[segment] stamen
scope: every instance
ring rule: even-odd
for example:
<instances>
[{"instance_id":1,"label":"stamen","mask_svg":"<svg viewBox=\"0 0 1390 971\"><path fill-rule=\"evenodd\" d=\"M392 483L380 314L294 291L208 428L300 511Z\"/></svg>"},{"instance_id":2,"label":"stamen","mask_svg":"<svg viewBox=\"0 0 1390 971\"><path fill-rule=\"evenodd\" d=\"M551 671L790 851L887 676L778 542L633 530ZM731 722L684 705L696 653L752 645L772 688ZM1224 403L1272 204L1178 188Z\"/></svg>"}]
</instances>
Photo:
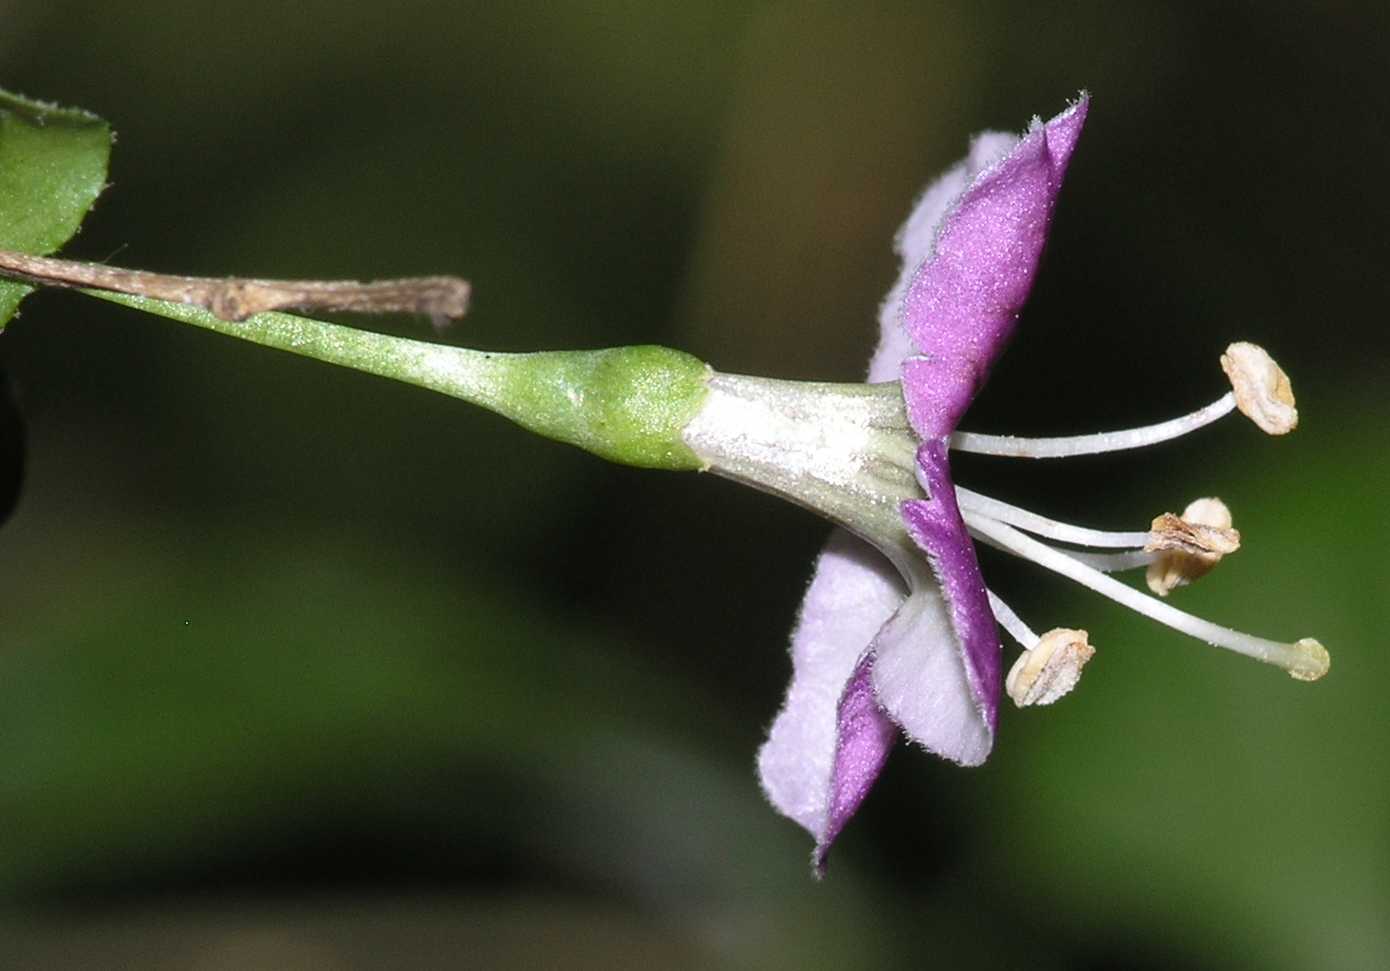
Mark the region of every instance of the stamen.
<instances>
[{"instance_id":1,"label":"stamen","mask_svg":"<svg viewBox=\"0 0 1390 971\"><path fill-rule=\"evenodd\" d=\"M1100 553L1089 551L1067 549L1045 544L1050 549L1070 557L1095 570L1105 573L1123 572L1151 565L1159 555L1145 550L1129 550L1113 553ZM972 535L977 542L1016 556L1014 551L987 536L983 536L972 530ZM972 521L967 516L967 522Z\"/></svg>"},{"instance_id":2,"label":"stamen","mask_svg":"<svg viewBox=\"0 0 1390 971\"><path fill-rule=\"evenodd\" d=\"M1186 507L1181 516L1165 513L1153 521L1151 539L1144 549L1159 553L1147 571L1146 581L1150 591L1165 598L1174 588L1187 585L1211 571L1223 557L1240 549L1240 535L1232 526L1232 518L1228 507L1219 498L1209 497L1195 500Z\"/></svg>"},{"instance_id":3,"label":"stamen","mask_svg":"<svg viewBox=\"0 0 1390 971\"><path fill-rule=\"evenodd\" d=\"M1236 403L1240 410L1265 432L1274 435L1283 435L1297 427L1298 416L1290 381L1287 375L1262 347L1248 342L1239 342L1229 345L1219 362L1232 383Z\"/></svg>"},{"instance_id":4,"label":"stamen","mask_svg":"<svg viewBox=\"0 0 1390 971\"><path fill-rule=\"evenodd\" d=\"M1105 573L1116 573L1150 566L1158 554L1143 550L1138 550L1113 553L1093 553L1081 551L1058 550L1090 567Z\"/></svg>"},{"instance_id":5,"label":"stamen","mask_svg":"<svg viewBox=\"0 0 1390 971\"><path fill-rule=\"evenodd\" d=\"M1197 499L1187 507L1182 516L1165 512L1153 520L1150 539L1145 548L1152 552L1173 552L1215 560L1240 549L1240 535L1231 525L1232 521L1227 507L1218 498Z\"/></svg>"},{"instance_id":6,"label":"stamen","mask_svg":"<svg viewBox=\"0 0 1390 971\"><path fill-rule=\"evenodd\" d=\"M959 451L996 456L1032 458L1062 458L1140 448L1181 437L1229 414L1237 406L1234 392L1228 392L1219 399L1187 415L1156 424L1131 429L1082 435L1045 438L1031 438L962 432L957 432L952 436L951 447Z\"/></svg>"},{"instance_id":7,"label":"stamen","mask_svg":"<svg viewBox=\"0 0 1390 971\"><path fill-rule=\"evenodd\" d=\"M1038 637L1018 615L1000 598L992 590L986 590L990 605L995 618L1016 641L1026 650L1031 648L1038 642Z\"/></svg>"},{"instance_id":8,"label":"stamen","mask_svg":"<svg viewBox=\"0 0 1390 971\"><path fill-rule=\"evenodd\" d=\"M1088 642L1088 633L1083 630L1056 628L1045 633L1034 646L1020 655L1007 676L1005 683L1006 692L1018 707L1051 704L1070 692L1078 682L1084 667L1095 654L1095 650Z\"/></svg>"},{"instance_id":9,"label":"stamen","mask_svg":"<svg viewBox=\"0 0 1390 971\"><path fill-rule=\"evenodd\" d=\"M963 510L978 513L1046 538L1078 545L1103 548L1143 548L1150 539L1150 532L1123 532L1096 530L1054 520L962 487L957 486L957 500Z\"/></svg>"},{"instance_id":10,"label":"stamen","mask_svg":"<svg viewBox=\"0 0 1390 971\"><path fill-rule=\"evenodd\" d=\"M1330 659L1324 647L1314 639L1304 638L1292 644L1277 642L1242 633L1193 616L1137 591L1057 550L1053 549L1006 524L982 515L967 512L964 518L971 529L1000 547L1071 579L1086 587L1165 625L1211 644L1283 668L1295 679L1312 681L1321 678L1328 670Z\"/></svg>"},{"instance_id":11,"label":"stamen","mask_svg":"<svg viewBox=\"0 0 1390 971\"><path fill-rule=\"evenodd\" d=\"M1114 553L1100 553L1067 549L1044 544L1050 549L1067 556L1095 570L1105 573L1117 573L1151 565L1158 555L1144 550L1132 550ZM978 542L1011 555L1017 555L1014 551L989 537L972 530L972 537ZM973 521L967 516L967 522Z\"/></svg>"},{"instance_id":12,"label":"stamen","mask_svg":"<svg viewBox=\"0 0 1390 971\"><path fill-rule=\"evenodd\" d=\"M1081 670L1094 654L1094 649L1087 642L1087 631L1056 628L1039 637L1028 626L994 591L986 590L990 605L996 619L1024 649L1020 654L1006 677L1005 690L1018 707L1050 704L1071 691L1079 679Z\"/></svg>"}]
</instances>

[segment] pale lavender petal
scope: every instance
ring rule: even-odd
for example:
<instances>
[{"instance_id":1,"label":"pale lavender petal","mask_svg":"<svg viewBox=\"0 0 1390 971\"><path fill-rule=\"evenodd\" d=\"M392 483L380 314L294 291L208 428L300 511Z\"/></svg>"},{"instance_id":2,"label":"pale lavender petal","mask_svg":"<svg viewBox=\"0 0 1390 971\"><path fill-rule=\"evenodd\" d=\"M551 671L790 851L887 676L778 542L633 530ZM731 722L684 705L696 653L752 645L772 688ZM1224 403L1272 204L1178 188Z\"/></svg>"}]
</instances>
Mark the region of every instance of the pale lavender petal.
<instances>
[{"instance_id":1,"label":"pale lavender petal","mask_svg":"<svg viewBox=\"0 0 1390 971\"><path fill-rule=\"evenodd\" d=\"M791 645L793 677L783 706L757 759L763 789L774 806L824 843L830 814L839 730L839 709L856 664L907 594L897 572L880 552L844 531L836 529L822 554L803 604Z\"/></svg>"},{"instance_id":2,"label":"pale lavender petal","mask_svg":"<svg viewBox=\"0 0 1390 971\"><path fill-rule=\"evenodd\" d=\"M914 276L903 299L903 324L922 356L906 359L903 371L904 392L913 426L923 438L949 434L985 380L989 369L1013 333L1018 316L1031 288L1065 172L1087 114L1087 97L1045 124L1036 124L1007 156L977 176L945 219L930 256Z\"/></svg>"},{"instance_id":3,"label":"pale lavender petal","mask_svg":"<svg viewBox=\"0 0 1390 971\"><path fill-rule=\"evenodd\" d=\"M867 380L874 382L896 380L900 375L902 361L920 351L912 344L902 323L902 302L908 286L916 270L929 255L943 217L978 174L998 161L1018 143L1018 136L1000 132L984 132L974 137L967 156L927 187L919 197L908 219L899 230L894 242L894 249L901 259L899 276L879 309L880 341L870 363Z\"/></svg>"},{"instance_id":4,"label":"pale lavender petal","mask_svg":"<svg viewBox=\"0 0 1390 971\"><path fill-rule=\"evenodd\" d=\"M828 850L845 825L858 809L879 775L898 734L897 726L880 710L871 675L875 659L872 653L866 652L859 661L840 699L837 710L837 743L830 783L828 811L823 831L818 837L812 861L818 873L823 870Z\"/></svg>"},{"instance_id":5,"label":"pale lavender petal","mask_svg":"<svg viewBox=\"0 0 1390 971\"><path fill-rule=\"evenodd\" d=\"M917 587L875 639L872 678L880 706L911 739L936 754L963 765L978 765L987 759L994 738L975 701L946 603L934 585L928 584Z\"/></svg>"},{"instance_id":6,"label":"pale lavender petal","mask_svg":"<svg viewBox=\"0 0 1390 971\"><path fill-rule=\"evenodd\" d=\"M918 473L929 499L905 502L901 511L910 536L925 552L941 586L960 648L967 680L979 712L992 732L996 726L1001 681L998 630L972 544L956 502L945 441L935 438L923 443L917 451Z\"/></svg>"}]
</instances>

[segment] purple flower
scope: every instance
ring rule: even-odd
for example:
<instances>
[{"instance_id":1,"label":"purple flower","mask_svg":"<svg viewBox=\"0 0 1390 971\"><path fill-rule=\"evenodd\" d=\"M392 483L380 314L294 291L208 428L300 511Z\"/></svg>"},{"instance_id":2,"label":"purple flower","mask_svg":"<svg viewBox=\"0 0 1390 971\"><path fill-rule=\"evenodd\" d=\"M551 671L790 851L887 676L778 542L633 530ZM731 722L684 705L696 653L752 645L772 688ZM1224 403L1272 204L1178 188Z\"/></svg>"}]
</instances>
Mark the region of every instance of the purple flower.
<instances>
[{"instance_id":1,"label":"purple flower","mask_svg":"<svg viewBox=\"0 0 1390 971\"><path fill-rule=\"evenodd\" d=\"M1247 414L1296 416L1286 375L1254 345L1232 345L1223 361L1236 389L1191 415L1144 428L1057 439L1022 439L957 432L957 425L1009 340L1033 283L1066 169L1088 113L1085 97L1045 124L1036 120L1023 138L990 132L974 138L969 156L925 191L897 240L903 271L879 313L883 332L865 385L815 385L713 373L706 402L683 436L710 470L800 503L840 524L818 561L792 640L793 680L757 762L764 790L777 809L807 829L816 840L813 862L819 872L829 847L868 794L899 734L962 766L982 764L992 749L1001 690L1000 624L1025 648L1008 676L1008 691L1018 705L1049 703L1069 691L1092 652L1085 631L1058 628L1038 637L983 583L971 536L1058 572L1177 629L1286 668L1293 676L1313 680L1327 670L1327 653L1313 640L1282 644L1234 632L1183 613L1106 576L1106 572L1149 566L1151 588L1161 595L1204 572L1239 541L1220 500L1201 500L1180 517L1165 513L1149 531L1113 533L1070 526L957 487L950 476L949 449L1031 457L1056 457L1152 445L1202 426L1238 407ZM1059 549L1029 535L1123 553L1086 553Z\"/></svg>"},{"instance_id":2,"label":"purple flower","mask_svg":"<svg viewBox=\"0 0 1390 971\"><path fill-rule=\"evenodd\" d=\"M968 158L927 190L898 239L904 274L880 313L883 336L870 370L870 380L901 376L908 417L918 438L917 469L928 498L904 501L900 513L913 541L925 552L936 582L915 569L907 576L908 596L891 564L848 536L836 536L821 558L792 641L796 674L783 708L759 757L760 774L771 801L816 836L816 865L872 786L900 729L927 749L964 765L980 765L991 751L1001 685L999 639L974 550L956 503L947 454L948 440L1010 337L1032 285L1068 162L1087 115L1085 98L1046 124L1036 123L1022 141L994 133L977 137Z\"/></svg>"}]
</instances>

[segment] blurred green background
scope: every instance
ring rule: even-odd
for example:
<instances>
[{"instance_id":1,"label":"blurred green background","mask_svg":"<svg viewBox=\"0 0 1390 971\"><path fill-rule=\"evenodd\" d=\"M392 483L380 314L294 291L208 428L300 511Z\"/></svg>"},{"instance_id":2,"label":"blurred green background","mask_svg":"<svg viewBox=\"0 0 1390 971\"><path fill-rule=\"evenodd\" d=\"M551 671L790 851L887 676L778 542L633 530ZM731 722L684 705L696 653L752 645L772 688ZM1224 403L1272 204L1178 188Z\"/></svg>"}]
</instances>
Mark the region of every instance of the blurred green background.
<instances>
[{"instance_id":1,"label":"blurred green background","mask_svg":"<svg viewBox=\"0 0 1390 971\"><path fill-rule=\"evenodd\" d=\"M762 804L751 761L784 690L786 637L825 525L777 501L711 478L614 468L452 401L58 293L35 296L0 340L0 361L28 439L23 495L0 535L0 961L15 967L675 967L1384 968L1390 961L1386 458L1389 16L1383 3L904 3L210 4L0 0L0 86L100 112L119 132L108 192L67 254L171 272L329 278L457 271L475 281L475 311L444 339L508 351L666 342L731 371L848 381L861 375L894 265L889 243L919 188L963 153L969 134L1055 113L1084 86L1095 99L1025 326L967 423L976 430L1058 434L1167 418L1221 392L1216 356L1232 338L1263 342L1292 373L1304 424L1276 442L1235 421L1150 453L1035 467L988 459L957 463L967 484L1062 516L1122 529L1212 492L1231 503L1246 550L1176 601L1216 620L1277 637L1319 636L1335 658L1330 677L1313 687L1169 633L1042 574L985 555L986 574L1036 627L1086 626L1101 651L1078 692L1053 709L1004 712L994 760L964 772L903 746L816 884L804 834ZM428 337L428 324L404 318L368 325Z\"/></svg>"}]
</instances>

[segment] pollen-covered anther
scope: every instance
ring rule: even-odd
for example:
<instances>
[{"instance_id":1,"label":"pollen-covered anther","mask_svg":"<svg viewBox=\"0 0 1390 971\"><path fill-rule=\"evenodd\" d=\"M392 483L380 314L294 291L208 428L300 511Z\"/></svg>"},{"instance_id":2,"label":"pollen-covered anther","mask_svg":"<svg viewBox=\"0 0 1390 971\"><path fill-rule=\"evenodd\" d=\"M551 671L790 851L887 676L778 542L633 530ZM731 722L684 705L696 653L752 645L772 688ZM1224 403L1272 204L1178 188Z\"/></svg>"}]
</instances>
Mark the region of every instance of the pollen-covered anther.
<instances>
[{"instance_id":1,"label":"pollen-covered anther","mask_svg":"<svg viewBox=\"0 0 1390 971\"><path fill-rule=\"evenodd\" d=\"M1219 362L1232 384L1237 408L1268 434L1281 435L1293 430L1297 426L1298 416L1290 381L1287 375L1262 347L1248 342L1239 342L1229 345Z\"/></svg>"},{"instance_id":2,"label":"pollen-covered anther","mask_svg":"<svg viewBox=\"0 0 1390 971\"><path fill-rule=\"evenodd\" d=\"M1056 628L1043 634L1032 648L1023 652L1012 667L1006 679L1005 687L1008 694L1018 707L1051 704L1071 691L1078 682L1084 665L1094 656L1095 650L1088 642L1088 633L1083 630Z\"/></svg>"},{"instance_id":3,"label":"pollen-covered anther","mask_svg":"<svg viewBox=\"0 0 1390 971\"><path fill-rule=\"evenodd\" d=\"M1166 596L1174 588L1186 585L1206 574L1226 555L1240 549L1240 535L1232 526L1232 518L1228 507L1217 497L1197 499L1188 505L1180 516L1165 513L1154 519L1145 550L1159 554L1147 569L1146 581L1151 591L1160 596Z\"/></svg>"}]
</instances>

